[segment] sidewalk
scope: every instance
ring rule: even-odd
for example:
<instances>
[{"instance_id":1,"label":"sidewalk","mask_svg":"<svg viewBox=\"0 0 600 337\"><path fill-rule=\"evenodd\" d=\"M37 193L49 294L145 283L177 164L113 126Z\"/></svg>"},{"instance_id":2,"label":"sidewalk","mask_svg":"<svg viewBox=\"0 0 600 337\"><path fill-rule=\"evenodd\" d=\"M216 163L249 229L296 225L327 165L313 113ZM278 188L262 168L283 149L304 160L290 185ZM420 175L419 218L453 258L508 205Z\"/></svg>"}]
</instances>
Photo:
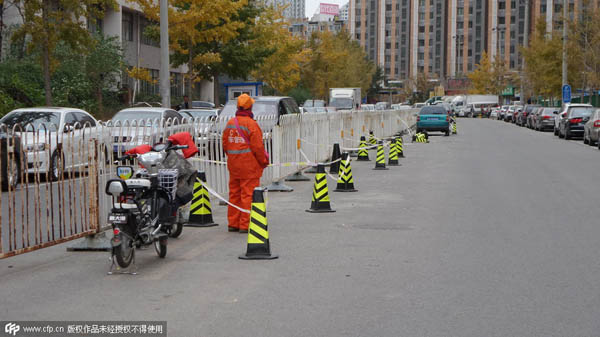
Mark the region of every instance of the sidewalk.
<instances>
[{"instance_id":1,"label":"sidewalk","mask_svg":"<svg viewBox=\"0 0 600 337\"><path fill-rule=\"evenodd\" d=\"M420 161L436 147L444 147L447 140L432 136L432 144L411 144L409 136L404 136L406 158L400 158L401 165L385 171L375 171L375 150L369 151L370 162L351 161L356 193L334 193L336 182L328 179L329 193L334 213L312 214L304 211L310 207L314 174L307 174L311 182L284 182L295 189L292 193L268 192L268 220L272 254L279 254L279 259L271 261L242 261L237 256L245 252L247 235L227 232L226 207L219 206L216 198L212 198L214 217L219 226L210 228L185 228L180 238L170 240L166 260L158 259L153 249L137 252L138 275L106 275L110 265L108 253L65 252L68 243L0 261L1 316L6 320L167 320L169 336L303 336L368 335L370 320L380 321L385 311L395 306L391 282L401 282L409 257L399 251L413 246L411 237L415 234L415 224L404 217L408 213L425 211L422 206L410 202L415 173L421 171ZM397 324L388 321L389 328Z\"/></svg>"}]
</instances>

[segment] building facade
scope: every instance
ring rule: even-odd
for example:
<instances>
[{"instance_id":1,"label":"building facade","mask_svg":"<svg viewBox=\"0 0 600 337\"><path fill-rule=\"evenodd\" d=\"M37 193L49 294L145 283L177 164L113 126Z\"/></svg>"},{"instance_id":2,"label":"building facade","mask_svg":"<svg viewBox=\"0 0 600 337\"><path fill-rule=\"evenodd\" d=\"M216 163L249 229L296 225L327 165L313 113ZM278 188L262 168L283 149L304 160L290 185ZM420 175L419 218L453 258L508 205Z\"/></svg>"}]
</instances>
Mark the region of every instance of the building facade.
<instances>
[{"instance_id":1,"label":"building facade","mask_svg":"<svg viewBox=\"0 0 600 337\"><path fill-rule=\"evenodd\" d=\"M336 34L343 30L346 26L346 22L341 20L321 21L314 21L305 19L303 20L297 20L293 22L288 25L288 29L291 34L295 36L301 37L307 41L314 32L323 32L327 31L332 32Z\"/></svg>"},{"instance_id":2,"label":"building facade","mask_svg":"<svg viewBox=\"0 0 600 337\"><path fill-rule=\"evenodd\" d=\"M286 19L290 20L297 19L301 19L305 18L305 0L265 0L265 4L276 7L285 7L283 14Z\"/></svg>"},{"instance_id":3,"label":"building facade","mask_svg":"<svg viewBox=\"0 0 600 337\"><path fill-rule=\"evenodd\" d=\"M441 81L454 78L463 78L477 66L484 51L493 59L502 58L509 70L518 71L522 69L522 59L518 48L526 44L534 29L536 20L541 17L546 19L548 32L559 28L561 24L563 0L556 1L550 0L350 0L348 10L348 26L352 37L357 40L364 49L369 58L382 68L387 79L403 81L408 78L414 78L420 73L427 73L429 77L437 78ZM577 17L583 9L583 0L570 0L570 17ZM591 6L598 8L597 0Z\"/></svg>"}]
</instances>

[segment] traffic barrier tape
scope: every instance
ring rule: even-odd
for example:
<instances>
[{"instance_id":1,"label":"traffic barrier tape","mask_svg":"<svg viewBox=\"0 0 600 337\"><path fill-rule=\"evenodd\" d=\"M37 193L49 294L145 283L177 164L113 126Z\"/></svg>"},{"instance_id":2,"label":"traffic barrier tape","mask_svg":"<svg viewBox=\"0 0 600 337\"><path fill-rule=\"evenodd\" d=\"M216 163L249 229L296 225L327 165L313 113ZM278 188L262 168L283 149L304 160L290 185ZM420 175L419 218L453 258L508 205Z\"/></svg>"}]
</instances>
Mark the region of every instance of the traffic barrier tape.
<instances>
[{"instance_id":1,"label":"traffic barrier tape","mask_svg":"<svg viewBox=\"0 0 600 337\"><path fill-rule=\"evenodd\" d=\"M376 144L374 145L368 146L361 148L349 148L343 147L340 149L345 150L352 151L356 151L364 149L370 150L368 149L374 149L378 147L380 145ZM383 146L386 147L390 146L391 142L391 141L384 143Z\"/></svg>"},{"instance_id":2,"label":"traffic barrier tape","mask_svg":"<svg viewBox=\"0 0 600 337\"><path fill-rule=\"evenodd\" d=\"M316 165L316 164L309 162L288 162L284 163L277 163L269 164L268 167L280 166L284 167L297 166ZM227 165L227 162L221 161L210 160L201 158L191 158L192 161L196 161L212 163L224 165Z\"/></svg>"},{"instance_id":3,"label":"traffic barrier tape","mask_svg":"<svg viewBox=\"0 0 600 337\"><path fill-rule=\"evenodd\" d=\"M333 164L338 162L342 159L340 158L330 162L321 163L317 163L311 162L310 161L304 152L300 149L298 150L307 161L307 165L314 166L323 165L325 166Z\"/></svg>"},{"instance_id":4,"label":"traffic barrier tape","mask_svg":"<svg viewBox=\"0 0 600 337\"><path fill-rule=\"evenodd\" d=\"M204 186L208 192L224 202L233 207L237 209L242 212L250 214L251 213L250 210L244 209L232 203L231 203L226 199L220 195L213 189L205 183L204 182Z\"/></svg>"}]
</instances>

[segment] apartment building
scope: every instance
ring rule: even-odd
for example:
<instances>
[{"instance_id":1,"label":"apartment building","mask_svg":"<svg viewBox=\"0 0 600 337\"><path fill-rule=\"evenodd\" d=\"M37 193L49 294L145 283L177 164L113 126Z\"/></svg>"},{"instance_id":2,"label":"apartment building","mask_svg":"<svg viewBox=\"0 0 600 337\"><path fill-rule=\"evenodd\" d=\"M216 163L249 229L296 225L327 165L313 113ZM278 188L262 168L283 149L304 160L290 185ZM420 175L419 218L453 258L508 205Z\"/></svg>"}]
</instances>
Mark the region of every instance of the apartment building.
<instances>
[{"instance_id":1,"label":"apartment building","mask_svg":"<svg viewBox=\"0 0 600 337\"><path fill-rule=\"evenodd\" d=\"M316 21L304 19L302 20L297 20L293 22L288 25L288 30L292 35L301 37L307 41L314 32L323 32L327 31L332 32L336 34L343 30L346 26L346 22L341 20L320 21Z\"/></svg>"},{"instance_id":2,"label":"apartment building","mask_svg":"<svg viewBox=\"0 0 600 337\"><path fill-rule=\"evenodd\" d=\"M348 12L349 21L348 26L353 38L357 40L364 49L370 59L383 69L386 77L391 80L403 80L424 72L430 76L442 80L454 78L463 78L477 66L484 51L493 59L502 58L510 70L519 71L522 66L522 59L519 53L519 46L524 45L533 31L537 18L546 17L548 31L559 28L561 24L563 0L558 1L548 0L350 0ZM570 16L577 17L584 9L583 0L570 0ZM599 1L595 0L591 6L597 8Z\"/></svg>"},{"instance_id":3,"label":"apartment building","mask_svg":"<svg viewBox=\"0 0 600 337\"><path fill-rule=\"evenodd\" d=\"M305 18L305 4L306 0L264 0L267 5L278 7L285 7L283 14L285 18L290 20L293 19L301 19Z\"/></svg>"}]
</instances>

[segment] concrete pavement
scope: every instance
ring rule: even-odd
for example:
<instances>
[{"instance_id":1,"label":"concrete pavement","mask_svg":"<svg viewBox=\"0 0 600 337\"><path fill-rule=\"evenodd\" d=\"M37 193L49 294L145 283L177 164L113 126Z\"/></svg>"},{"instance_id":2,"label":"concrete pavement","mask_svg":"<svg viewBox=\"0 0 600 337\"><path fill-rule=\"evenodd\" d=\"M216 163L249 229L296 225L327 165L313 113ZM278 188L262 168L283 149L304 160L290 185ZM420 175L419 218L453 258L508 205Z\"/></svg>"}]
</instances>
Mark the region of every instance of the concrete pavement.
<instances>
[{"instance_id":1,"label":"concrete pavement","mask_svg":"<svg viewBox=\"0 0 600 337\"><path fill-rule=\"evenodd\" d=\"M430 136L431 144L410 144L405 136L405 159L387 171L374 171L374 151L370 151L371 162L351 162L357 193L334 193L335 182L328 181L334 214L312 214L304 212L310 205L313 182L285 182L296 189L291 193L268 193L268 217L272 251L281 257L275 261L241 261L236 257L245 251L246 235L226 232L225 208L212 204L219 227L200 229L186 227L180 239L170 241L166 260L159 260L152 249L138 253L138 275L106 275L109 266L108 253L67 253L64 244L0 261L0 314L3 319L54 320L167 320L169 336L595 336L600 335L600 282L599 237L596 172L600 162L598 150L498 121L473 119L458 119L458 136Z\"/></svg>"}]
</instances>

